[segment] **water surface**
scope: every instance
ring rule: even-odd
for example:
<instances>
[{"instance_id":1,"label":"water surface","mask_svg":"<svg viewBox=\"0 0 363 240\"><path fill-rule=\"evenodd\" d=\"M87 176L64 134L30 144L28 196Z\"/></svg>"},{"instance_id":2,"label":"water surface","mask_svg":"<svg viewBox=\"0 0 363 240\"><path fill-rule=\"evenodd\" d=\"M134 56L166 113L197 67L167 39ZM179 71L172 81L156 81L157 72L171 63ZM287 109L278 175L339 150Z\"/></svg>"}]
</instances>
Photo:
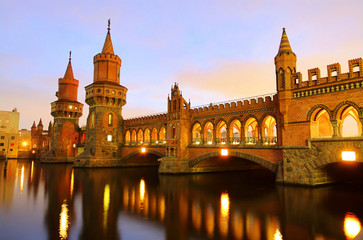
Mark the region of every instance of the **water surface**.
<instances>
[{"instance_id":1,"label":"water surface","mask_svg":"<svg viewBox=\"0 0 363 240\"><path fill-rule=\"evenodd\" d=\"M273 183L274 175L268 171L216 173L189 175L158 175L157 168L73 169L71 165L63 164L43 164L29 160L10 160L4 172L5 162L0 161L0 239L8 240L15 239L149 239L272 239L314 240L353 239L359 233L363 215L363 191L362 185L350 183L317 188L309 188L277 185Z\"/></svg>"}]
</instances>

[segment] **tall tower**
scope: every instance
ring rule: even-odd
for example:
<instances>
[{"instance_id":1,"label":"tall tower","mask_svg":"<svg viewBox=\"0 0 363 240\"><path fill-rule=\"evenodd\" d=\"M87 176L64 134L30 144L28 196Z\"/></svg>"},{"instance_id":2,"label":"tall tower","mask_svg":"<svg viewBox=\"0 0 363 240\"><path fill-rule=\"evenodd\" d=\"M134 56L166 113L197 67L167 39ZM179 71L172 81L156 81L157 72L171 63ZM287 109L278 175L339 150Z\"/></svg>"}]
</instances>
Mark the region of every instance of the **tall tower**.
<instances>
[{"instance_id":1,"label":"tall tower","mask_svg":"<svg viewBox=\"0 0 363 240\"><path fill-rule=\"evenodd\" d=\"M51 114L54 118L54 124L52 134L51 148L50 152L42 157L41 161L46 162L64 162L73 161L72 157L75 157L75 143L77 142L79 126L79 119L82 115L83 104L79 103L77 99L79 81L74 78L71 60L71 51L67 68L63 78L59 78L58 83L58 90L56 93L58 100L51 103Z\"/></svg>"},{"instance_id":2,"label":"tall tower","mask_svg":"<svg viewBox=\"0 0 363 240\"><path fill-rule=\"evenodd\" d=\"M280 114L280 127L278 127L278 144L282 146L284 139L284 134L287 130L288 126L288 122L289 106L293 95L292 91L293 79L293 74L296 73L296 63L297 59L296 55L292 50L286 32L284 27L278 52L275 58L276 85L278 94Z\"/></svg>"},{"instance_id":3,"label":"tall tower","mask_svg":"<svg viewBox=\"0 0 363 240\"><path fill-rule=\"evenodd\" d=\"M127 88L120 84L120 74L121 60L114 52L113 46L110 33L110 19L108 23L107 33L102 52L96 55L93 60L94 64L94 78L93 83L85 87L86 93L86 102L89 106L89 114L87 120L87 124L85 146L85 151L77 157L78 161L74 164L79 167L86 166L90 167L107 166L117 166L121 156L122 130L123 121L122 112L122 108L126 103L126 98Z\"/></svg>"}]
</instances>

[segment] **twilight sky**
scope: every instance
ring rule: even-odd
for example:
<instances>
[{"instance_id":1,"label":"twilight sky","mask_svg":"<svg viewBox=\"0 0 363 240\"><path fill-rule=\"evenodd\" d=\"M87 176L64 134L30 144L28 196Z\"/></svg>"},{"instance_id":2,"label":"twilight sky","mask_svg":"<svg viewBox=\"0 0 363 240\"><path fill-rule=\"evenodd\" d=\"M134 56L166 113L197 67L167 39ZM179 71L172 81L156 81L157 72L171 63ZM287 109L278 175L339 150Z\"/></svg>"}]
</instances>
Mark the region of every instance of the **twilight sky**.
<instances>
[{"instance_id":1,"label":"twilight sky","mask_svg":"<svg viewBox=\"0 0 363 240\"><path fill-rule=\"evenodd\" d=\"M127 103L123 109L123 116L126 118L166 111L168 94L173 83L177 82L186 100L190 99L193 106L275 92L274 58L278 50L283 27L285 27L291 46L297 57L297 71L302 72L304 81L307 79L307 69L320 67L322 77L326 77L326 65L339 62L343 73L348 71L348 60L363 57L363 0L306 0L302 1L284 0L267 1L227 0L167 0L101 1L97 0L61 1L37 0L30 1L10 0L0 0L0 110L10 111L16 107L20 113L20 128L30 129L33 122L42 118L45 129L53 119L50 113L50 103L57 100L55 93L58 89L58 78L63 77L67 66L69 51L72 50L72 65L75 78L79 80L78 101L85 104L83 115L80 120L80 126L85 125L88 114L84 87L93 82L93 56L101 52L107 31L107 20L111 17L111 36L115 53L122 59L121 76L121 84L128 88Z\"/></svg>"}]
</instances>

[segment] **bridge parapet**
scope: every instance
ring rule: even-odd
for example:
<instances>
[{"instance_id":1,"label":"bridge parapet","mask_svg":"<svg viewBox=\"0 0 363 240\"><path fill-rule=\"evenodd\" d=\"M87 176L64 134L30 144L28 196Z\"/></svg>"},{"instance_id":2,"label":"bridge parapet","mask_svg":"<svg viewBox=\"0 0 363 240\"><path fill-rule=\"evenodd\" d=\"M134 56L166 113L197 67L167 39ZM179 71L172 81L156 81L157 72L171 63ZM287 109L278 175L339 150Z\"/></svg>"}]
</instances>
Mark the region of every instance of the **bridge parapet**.
<instances>
[{"instance_id":1,"label":"bridge parapet","mask_svg":"<svg viewBox=\"0 0 363 240\"><path fill-rule=\"evenodd\" d=\"M147 123L153 123L167 120L167 113L165 112L161 113L160 113L148 115L132 118L126 119L124 120L124 124L127 126L131 125L135 125Z\"/></svg>"},{"instance_id":2,"label":"bridge parapet","mask_svg":"<svg viewBox=\"0 0 363 240\"><path fill-rule=\"evenodd\" d=\"M328 77L321 77L319 68L308 69L308 81L303 81L301 72L293 73L293 79L292 88L294 92L294 97L302 97L307 96L314 95L314 93L310 94L310 92L296 91L297 90L302 90L306 91L311 90L313 91L316 90L316 94L328 93L337 91L346 90L357 88L357 83L362 83L355 78L363 76L363 71L362 58L356 58L348 61L349 67L349 73L341 73L341 67L339 63L331 64L327 66ZM348 87L344 86L348 83ZM339 90L336 90L338 86ZM331 88L334 87L334 90Z\"/></svg>"}]
</instances>

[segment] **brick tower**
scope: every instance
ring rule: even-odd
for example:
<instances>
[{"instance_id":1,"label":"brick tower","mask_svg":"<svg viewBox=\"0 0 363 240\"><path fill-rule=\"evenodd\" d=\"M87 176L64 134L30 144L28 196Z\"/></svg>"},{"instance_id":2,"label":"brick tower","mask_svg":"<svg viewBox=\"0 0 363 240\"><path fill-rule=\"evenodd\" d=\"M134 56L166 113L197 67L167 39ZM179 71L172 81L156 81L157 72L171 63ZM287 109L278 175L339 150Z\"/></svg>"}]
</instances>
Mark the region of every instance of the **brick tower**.
<instances>
[{"instance_id":1,"label":"brick tower","mask_svg":"<svg viewBox=\"0 0 363 240\"><path fill-rule=\"evenodd\" d=\"M110 34L110 20L108 23L108 29L102 52L96 55L93 60L94 64L94 78L93 83L85 87L86 93L86 102L89 106L89 114L87 120L87 124L85 146L85 151L77 157L78 161L75 162L75 166L82 167L115 166L119 165L122 139L123 139L122 132L123 117L122 116L122 108L126 103L126 96L127 90L124 86L120 85L120 74L121 60L114 52Z\"/></svg>"},{"instance_id":2,"label":"brick tower","mask_svg":"<svg viewBox=\"0 0 363 240\"><path fill-rule=\"evenodd\" d=\"M188 152L187 148L189 143L190 135L190 103L187 103L183 97L181 92L177 83L175 83L171 90L171 97L168 97L167 129L166 131L167 135L166 138L166 157L160 159L161 163L158 171L166 173L171 172L183 172L188 170Z\"/></svg>"},{"instance_id":3,"label":"brick tower","mask_svg":"<svg viewBox=\"0 0 363 240\"><path fill-rule=\"evenodd\" d=\"M297 59L296 55L292 50L284 27L278 52L275 58L276 82L276 86L278 94L280 114L280 127L276 128L278 129L277 136L278 134L278 145L285 145L288 139L284 138L286 132L289 126L288 125L289 105L293 96L292 95L293 76L296 72L296 63Z\"/></svg>"},{"instance_id":4,"label":"brick tower","mask_svg":"<svg viewBox=\"0 0 363 240\"><path fill-rule=\"evenodd\" d=\"M54 118L54 124L52 138L51 150L41 158L41 162L73 162L75 155L75 145L77 142L79 127L79 119L82 115L83 104L82 104L77 101L77 97L79 81L74 78L71 62L71 52L70 54L68 65L63 78L59 78L58 83L58 90L56 93L58 100L51 103L51 114Z\"/></svg>"}]
</instances>

